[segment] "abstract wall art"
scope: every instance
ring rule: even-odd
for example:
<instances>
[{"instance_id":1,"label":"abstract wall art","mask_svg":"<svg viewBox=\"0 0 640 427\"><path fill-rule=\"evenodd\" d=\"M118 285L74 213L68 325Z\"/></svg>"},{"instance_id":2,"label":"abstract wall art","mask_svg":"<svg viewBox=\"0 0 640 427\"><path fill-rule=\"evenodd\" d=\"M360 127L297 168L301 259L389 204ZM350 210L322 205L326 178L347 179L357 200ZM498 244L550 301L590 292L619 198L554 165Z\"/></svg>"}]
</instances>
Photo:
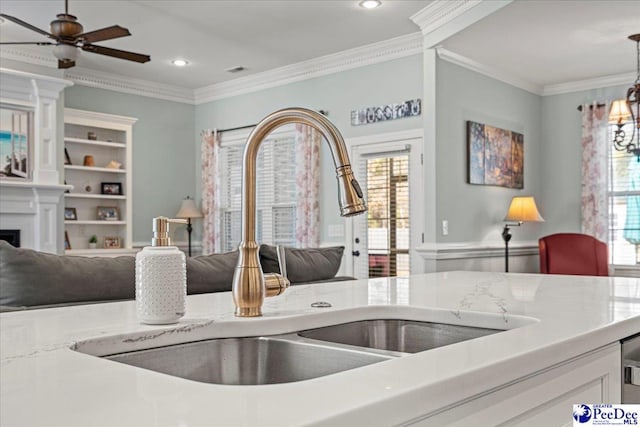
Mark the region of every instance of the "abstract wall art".
<instances>
[{"instance_id":1,"label":"abstract wall art","mask_svg":"<svg viewBox=\"0 0 640 427\"><path fill-rule=\"evenodd\" d=\"M468 166L468 183L472 184L497 186L520 189L524 187L523 167L524 163L524 139L523 134L467 120Z\"/></svg>"}]
</instances>

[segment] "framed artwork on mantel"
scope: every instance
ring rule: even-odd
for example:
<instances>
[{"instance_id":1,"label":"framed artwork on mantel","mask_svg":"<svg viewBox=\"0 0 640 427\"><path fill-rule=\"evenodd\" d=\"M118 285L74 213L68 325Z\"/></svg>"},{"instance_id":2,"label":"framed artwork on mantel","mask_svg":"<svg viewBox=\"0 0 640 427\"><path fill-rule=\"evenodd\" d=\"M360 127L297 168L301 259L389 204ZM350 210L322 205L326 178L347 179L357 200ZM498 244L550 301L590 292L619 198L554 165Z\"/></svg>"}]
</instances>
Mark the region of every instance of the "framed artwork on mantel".
<instances>
[{"instance_id":1,"label":"framed artwork on mantel","mask_svg":"<svg viewBox=\"0 0 640 427\"><path fill-rule=\"evenodd\" d=\"M471 121L467 121L468 167L468 184L497 186L520 189L524 187L523 169L524 163L524 139L523 134L509 130L497 128L492 126Z\"/></svg>"},{"instance_id":2,"label":"framed artwork on mantel","mask_svg":"<svg viewBox=\"0 0 640 427\"><path fill-rule=\"evenodd\" d=\"M0 177L23 179L30 179L31 156L33 140L33 112L17 106L2 104L0 106Z\"/></svg>"}]
</instances>

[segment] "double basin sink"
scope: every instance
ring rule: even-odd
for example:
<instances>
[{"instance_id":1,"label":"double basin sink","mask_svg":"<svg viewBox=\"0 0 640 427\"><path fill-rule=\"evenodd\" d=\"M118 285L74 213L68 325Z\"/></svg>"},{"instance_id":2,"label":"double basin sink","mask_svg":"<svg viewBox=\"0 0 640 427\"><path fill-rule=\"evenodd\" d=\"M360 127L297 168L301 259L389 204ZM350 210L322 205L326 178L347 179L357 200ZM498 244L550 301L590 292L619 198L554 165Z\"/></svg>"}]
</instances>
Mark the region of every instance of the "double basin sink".
<instances>
[{"instance_id":1,"label":"double basin sink","mask_svg":"<svg viewBox=\"0 0 640 427\"><path fill-rule=\"evenodd\" d=\"M207 383L230 385L255 385L287 383L311 379L360 367L504 331L500 329L396 319L377 319L356 321L280 335L238 338L224 338L185 343L161 347L103 356L110 360L178 377Z\"/></svg>"}]
</instances>

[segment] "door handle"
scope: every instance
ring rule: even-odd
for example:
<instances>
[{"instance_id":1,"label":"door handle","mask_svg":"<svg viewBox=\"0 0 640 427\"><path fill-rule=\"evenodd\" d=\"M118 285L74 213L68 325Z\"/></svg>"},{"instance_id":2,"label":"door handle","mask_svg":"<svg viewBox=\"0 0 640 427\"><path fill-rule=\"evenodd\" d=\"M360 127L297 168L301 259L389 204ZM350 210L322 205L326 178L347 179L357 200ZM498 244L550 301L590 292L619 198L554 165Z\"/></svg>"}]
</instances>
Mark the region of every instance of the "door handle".
<instances>
[{"instance_id":1,"label":"door handle","mask_svg":"<svg viewBox=\"0 0 640 427\"><path fill-rule=\"evenodd\" d=\"M352 255L358 257L360 256L360 251L358 250L354 250L356 251L352 251Z\"/></svg>"}]
</instances>

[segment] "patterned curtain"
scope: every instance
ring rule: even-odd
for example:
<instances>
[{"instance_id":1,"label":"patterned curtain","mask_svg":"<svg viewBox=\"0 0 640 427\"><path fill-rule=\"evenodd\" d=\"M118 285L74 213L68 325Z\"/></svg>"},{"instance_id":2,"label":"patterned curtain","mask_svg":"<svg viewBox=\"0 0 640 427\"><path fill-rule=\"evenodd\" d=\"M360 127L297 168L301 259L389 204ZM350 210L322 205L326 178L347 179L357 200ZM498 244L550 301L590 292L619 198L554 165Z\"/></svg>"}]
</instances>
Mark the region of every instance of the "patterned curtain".
<instances>
[{"instance_id":1,"label":"patterned curtain","mask_svg":"<svg viewBox=\"0 0 640 427\"><path fill-rule=\"evenodd\" d=\"M201 153L202 169L202 208L204 216L203 223L202 251L203 255L214 253L220 251L220 226L219 205L220 197L220 181L221 177L219 172L220 150L220 144L219 137L216 131L206 130L202 133Z\"/></svg>"},{"instance_id":2,"label":"patterned curtain","mask_svg":"<svg viewBox=\"0 0 640 427\"><path fill-rule=\"evenodd\" d=\"M320 157L321 134L308 125L296 124L296 227L295 234L297 247L318 247L320 241L319 228L319 211Z\"/></svg>"},{"instance_id":3,"label":"patterned curtain","mask_svg":"<svg viewBox=\"0 0 640 427\"><path fill-rule=\"evenodd\" d=\"M582 196L581 200L582 216L582 232L592 236L604 242L608 242L608 156L611 142L608 137L608 101L605 106L596 102L591 105L583 105L582 114Z\"/></svg>"}]
</instances>

